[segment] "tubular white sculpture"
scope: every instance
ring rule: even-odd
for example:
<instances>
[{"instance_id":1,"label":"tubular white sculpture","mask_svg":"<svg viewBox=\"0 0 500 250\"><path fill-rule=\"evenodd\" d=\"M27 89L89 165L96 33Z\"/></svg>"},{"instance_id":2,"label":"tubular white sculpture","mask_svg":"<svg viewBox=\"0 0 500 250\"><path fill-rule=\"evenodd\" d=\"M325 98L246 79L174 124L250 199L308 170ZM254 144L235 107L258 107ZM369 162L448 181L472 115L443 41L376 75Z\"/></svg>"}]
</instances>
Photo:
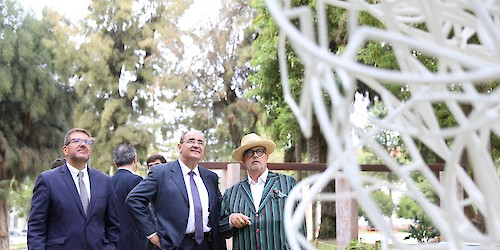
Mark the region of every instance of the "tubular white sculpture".
<instances>
[{"instance_id":1,"label":"tubular white sculpture","mask_svg":"<svg viewBox=\"0 0 500 250\"><path fill-rule=\"evenodd\" d=\"M312 10L306 6L290 6L290 1L265 0L270 12L281 29L279 44L280 65L285 99L294 113L305 135L310 137L313 111L316 116L329 146L328 168L324 173L304 179L288 198L285 216L288 238L292 249L315 249L298 230L303 220L305 207L316 200L333 201L346 198L355 199L383 235L394 242L396 249L464 249L467 242L479 243L483 249L492 249L500 244L500 179L489 149L491 133L500 136L500 91L498 87L485 94L477 91L476 84L500 79L500 5L498 1L478 0L395 0L366 1L362 0L317 0L317 27L313 28ZM360 167L356 161L356 147L351 140L353 129L360 139L360 145L369 148L382 159L390 170L404 180L407 187L406 194L419 203L447 241L448 245L428 244L410 246L396 239L393 232L370 197L370 192L381 186L393 187L382 180L361 175ZM349 118L358 79L379 94L389 114L384 118L365 117L374 125L368 132L354 126ZM349 15L349 38L346 50L340 55L330 53L328 46L326 8L345 8ZM390 45L399 65L399 71L390 71L359 64L356 59L357 54L367 41L379 41ZM397 162L372 138L383 129L398 132L411 154L412 162L404 165ZM285 44L290 44L300 58L305 70L305 79L300 100L294 100L290 92ZM416 146L417 140L423 143L446 162L441 181L436 177L420 154ZM416 171L422 173L432 185L442 204L437 205L429 201L408 174ZM459 125L452 127L441 128L433 108L434 104L445 105ZM467 219L463 208L473 204L485 218L486 233L481 232ZM328 183L337 178L347 178L352 192L339 194L320 192ZM367 12L385 25L386 29L360 26L357 21L360 10ZM411 93L410 99L403 102L386 89L387 83L408 88ZM436 59L438 66L437 72L431 72L413 55L417 51ZM461 157L467 151L474 179L460 166ZM457 195L457 185L462 187L469 196L465 200ZM311 185L311 191L305 196L298 190L305 185ZM471 105L471 111L467 114L460 108L462 104ZM473 44L468 41L473 35L478 38L479 44ZM427 30L414 28L416 23L425 24ZM291 19L300 22L300 28L293 25ZM332 104L323 103L326 94ZM451 146L446 142L450 139L454 139ZM292 208L295 202L299 203L297 209ZM315 28L318 32L316 41Z\"/></svg>"}]
</instances>

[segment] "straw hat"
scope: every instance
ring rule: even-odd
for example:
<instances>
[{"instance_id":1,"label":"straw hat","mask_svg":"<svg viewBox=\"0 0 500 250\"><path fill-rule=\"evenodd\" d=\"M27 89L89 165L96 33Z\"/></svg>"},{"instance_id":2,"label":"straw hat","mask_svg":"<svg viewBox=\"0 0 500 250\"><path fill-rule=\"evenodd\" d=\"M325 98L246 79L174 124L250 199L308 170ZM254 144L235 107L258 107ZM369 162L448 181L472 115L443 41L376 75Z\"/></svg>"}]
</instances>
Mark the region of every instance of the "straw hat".
<instances>
[{"instance_id":1,"label":"straw hat","mask_svg":"<svg viewBox=\"0 0 500 250\"><path fill-rule=\"evenodd\" d=\"M266 154L270 155L270 154L274 152L276 148L276 144L272 141L263 139L256 134L255 133L251 133L249 134L244 136L241 141L241 146L235 149L232 154L232 158L237 161L242 162L243 154L246 150L254 147L261 146L265 148L266 148Z\"/></svg>"}]
</instances>

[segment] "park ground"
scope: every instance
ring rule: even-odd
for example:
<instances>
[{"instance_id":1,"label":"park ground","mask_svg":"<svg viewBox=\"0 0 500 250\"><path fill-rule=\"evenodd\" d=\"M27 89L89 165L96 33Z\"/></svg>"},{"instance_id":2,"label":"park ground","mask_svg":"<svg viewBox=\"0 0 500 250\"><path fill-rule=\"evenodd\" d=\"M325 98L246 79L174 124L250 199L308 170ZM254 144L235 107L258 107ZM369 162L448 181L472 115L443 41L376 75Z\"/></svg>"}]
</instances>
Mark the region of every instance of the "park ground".
<instances>
[{"instance_id":1,"label":"park ground","mask_svg":"<svg viewBox=\"0 0 500 250\"><path fill-rule=\"evenodd\" d=\"M381 240L381 236L379 232L375 231L360 231L358 236L360 241L369 244L375 244L376 242ZM26 236L10 236L10 250L27 250L26 241ZM334 239L330 240L317 240L316 247L318 250L335 249L335 240ZM396 233L397 240L398 239L409 244L416 244L417 242L413 239L403 240L409 233L400 232Z\"/></svg>"}]
</instances>

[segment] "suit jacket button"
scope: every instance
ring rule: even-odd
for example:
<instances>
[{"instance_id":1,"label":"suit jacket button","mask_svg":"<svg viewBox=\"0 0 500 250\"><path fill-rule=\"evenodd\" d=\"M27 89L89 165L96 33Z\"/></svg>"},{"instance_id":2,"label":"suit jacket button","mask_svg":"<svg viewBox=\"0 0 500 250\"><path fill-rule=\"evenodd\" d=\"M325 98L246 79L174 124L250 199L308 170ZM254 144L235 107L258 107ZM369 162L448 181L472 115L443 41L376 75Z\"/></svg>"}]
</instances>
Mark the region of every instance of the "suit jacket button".
<instances>
[{"instance_id":1,"label":"suit jacket button","mask_svg":"<svg viewBox=\"0 0 500 250\"><path fill-rule=\"evenodd\" d=\"M259 233L261 231L258 229L256 229L256 233Z\"/></svg>"},{"instance_id":2,"label":"suit jacket button","mask_svg":"<svg viewBox=\"0 0 500 250\"><path fill-rule=\"evenodd\" d=\"M255 217L258 218L259 216L259 214L256 214Z\"/></svg>"}]
</instances>

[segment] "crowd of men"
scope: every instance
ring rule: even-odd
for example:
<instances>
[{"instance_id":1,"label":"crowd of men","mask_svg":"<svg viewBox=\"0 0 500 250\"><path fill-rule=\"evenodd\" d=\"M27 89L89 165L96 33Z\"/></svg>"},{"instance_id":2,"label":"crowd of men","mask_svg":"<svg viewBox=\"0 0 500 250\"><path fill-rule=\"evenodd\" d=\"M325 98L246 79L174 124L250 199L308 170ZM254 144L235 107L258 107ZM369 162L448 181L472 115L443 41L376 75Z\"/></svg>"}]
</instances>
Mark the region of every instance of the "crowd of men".
<instances>
[{"instance_id":1,"label":"crowd of men","mask_svg":"<svg viewBox=\"0 0 500 250\"><path fill-rule=\"evenodd\" d=\"M247 171L247 178L227 189L222 196L218 186L219 178L217 174L203 167L202 159L207 141L202 132L191 130L183 133L177 145L179 155L176 160L169 162L160 154L151 155L147 160L148 172L145 179L136 173L138 160L135 148L128 144L119 144L112 150L114 164L118 168L112 177L90 167L89 162L92 151L91 133L83 129L75 128L67 132L62 148L64 158L53 161L51 169L41 173L35 183L28 222L28 249L78 249L98 250L117 249L122 250L159 249L208 250L227 249L225 239L232 238L232 249L289 249L284 232L283 215L285 200L296 182L292 177L270 171L267 167L268 157L276 150L276 144L253 133L244 136L239 147L233 151L232 158L244 165Z\"/></svg>"}]
</instances>

